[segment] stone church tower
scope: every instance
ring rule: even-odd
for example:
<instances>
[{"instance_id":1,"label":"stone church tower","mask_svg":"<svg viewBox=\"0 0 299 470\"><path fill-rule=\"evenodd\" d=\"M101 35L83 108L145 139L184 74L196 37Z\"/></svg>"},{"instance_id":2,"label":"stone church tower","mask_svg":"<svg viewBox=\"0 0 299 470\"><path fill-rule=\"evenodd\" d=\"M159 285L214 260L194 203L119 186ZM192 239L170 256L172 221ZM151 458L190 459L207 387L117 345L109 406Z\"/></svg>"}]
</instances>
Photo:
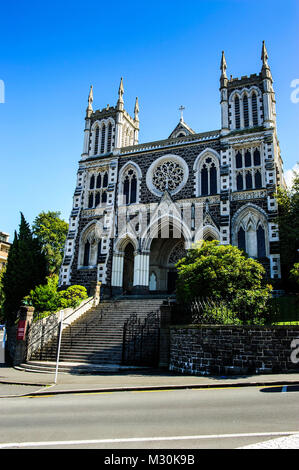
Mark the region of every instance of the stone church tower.
<instances>
[{"instance_id":1,"label":"stone church tower","mask_svg":"<svg viewBox=\"0 0 299 470\"><path fill-rule=\"evenodd\" d=\"M139 105L136 99L133 118L124 108L124 86L121 78L116 106L93 111L93 90L91 86L86 113L83 151L79 164L64 258L60 274L60 285L81 284L88 288L99 280L102 284L102 292L107 297L124 294L172 293L175 288L176 271L175 264L196 241L216 239L222 244L235 245L247 252L249 256L261 260L271 279L280 278L280 261L278 228L276 223L277 207L274 195L278 185L284 185L281 158L276 126L275 96L266 47L263 41L261 58L262 66L260 73L238 78L227 78L227 64L223 51L220 66L220 89L221 129L198 133L184 122L183 113L177 126L165 140L139 144Z\"/></svg>"}]
</instances>

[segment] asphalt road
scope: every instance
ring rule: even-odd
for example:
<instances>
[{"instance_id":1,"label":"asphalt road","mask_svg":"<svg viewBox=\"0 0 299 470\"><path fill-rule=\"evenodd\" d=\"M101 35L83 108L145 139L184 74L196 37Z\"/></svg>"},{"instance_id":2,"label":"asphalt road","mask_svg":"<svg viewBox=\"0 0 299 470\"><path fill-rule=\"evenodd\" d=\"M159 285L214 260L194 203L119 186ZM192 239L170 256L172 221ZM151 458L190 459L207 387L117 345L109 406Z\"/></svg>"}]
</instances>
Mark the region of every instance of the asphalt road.
<instances>
[{"instance_id":1,"label":"asphalt road","mask_svg":"<svg viewBox=\"0 0 299 470\"><path fill-rule=\"evenodd\" d=\"M232 449L263 441L277 438L292 432L299 433L299 386L270 386L268 387L244 387L236 388L134 392L89 393L49 396L5 398L0 399L0 449L10 448L41 449L206 449Z\"/></svg>"}]
</instances>

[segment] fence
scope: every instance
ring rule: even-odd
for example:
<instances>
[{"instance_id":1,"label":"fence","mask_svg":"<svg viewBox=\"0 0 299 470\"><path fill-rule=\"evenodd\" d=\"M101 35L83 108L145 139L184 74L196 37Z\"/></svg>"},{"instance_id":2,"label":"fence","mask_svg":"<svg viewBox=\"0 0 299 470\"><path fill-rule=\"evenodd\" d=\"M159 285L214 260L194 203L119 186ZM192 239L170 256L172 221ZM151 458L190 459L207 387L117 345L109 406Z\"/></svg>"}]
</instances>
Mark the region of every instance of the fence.
<instances>
[{"instance_id":1,"label":"fence","mask_svg":"<svg viewBox=\"0 0 299 470\"><path fill-rule=\"evenodd\" d=\"M123 346L122 363L125 365L138 365L157 366L159 359L159 339L160 317L160 310L156 310L158 311L149 313L145 319L140 319L136 314L132 314L124 325L123 334Z\"/></svg>"},{"instance_id":2,"label":"fence","mask_svg":"<svg viewBox=\"0 0 299 470\"><path fill-rule=\"evenodd\" d=\"M47 317L41 319L36 322L32 323L29 332L26 347L26 360L28 360L35 354L39 353L39 358L43 360L44 355L48 353L50 347L50 352L56 350L57 344L56 338L57 339L59 332L59 320L60 312L51 314ZM76 320L94 305L94 298L92 297L80 304L78 308L74 309L68 308L63 310L62 330L68 327L71 340L72 342L72 333L71 324Z\"/></svg>"}]
</instances>

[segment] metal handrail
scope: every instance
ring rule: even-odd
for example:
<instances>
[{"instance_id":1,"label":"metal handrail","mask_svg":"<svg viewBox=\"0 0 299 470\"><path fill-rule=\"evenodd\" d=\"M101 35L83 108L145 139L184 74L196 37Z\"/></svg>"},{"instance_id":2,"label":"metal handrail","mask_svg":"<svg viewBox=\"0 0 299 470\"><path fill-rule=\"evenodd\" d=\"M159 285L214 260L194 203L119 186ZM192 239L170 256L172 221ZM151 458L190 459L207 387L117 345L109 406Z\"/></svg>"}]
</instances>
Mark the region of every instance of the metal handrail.
<instances>
[{"instance_id":1,"label":"metal handrail","mask_svg":"<svg viewBox=\"0 0 299 470\"><path fill-rule=\"evenodd\" d=\"M31 342L31 341L27 343L27 348L42 340L43 337L47 334L47 335L56 329L60 328L59 327L59 321L57 324L50 329L40 335L36 340ZM79 306L63 320L63 323L65 323L65 319L66 320L76 313L79 309L83 307L90 302L91 302L92 298L90 298L83 304L82 304ZM57 312L53 313L54 314L49 315L49 317L56 315Z\"/></svg>"}]
</instances>

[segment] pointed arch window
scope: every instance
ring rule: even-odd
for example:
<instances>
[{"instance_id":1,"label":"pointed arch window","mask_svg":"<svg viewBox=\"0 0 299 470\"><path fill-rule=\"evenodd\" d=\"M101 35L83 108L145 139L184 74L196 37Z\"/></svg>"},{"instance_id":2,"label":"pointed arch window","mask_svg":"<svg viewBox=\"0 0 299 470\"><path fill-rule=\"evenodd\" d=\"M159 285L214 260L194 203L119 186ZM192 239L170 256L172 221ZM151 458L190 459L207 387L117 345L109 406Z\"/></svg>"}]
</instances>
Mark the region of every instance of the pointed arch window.
<instances>
[{"instance_id":1,"label":"pointed arch window","mask_svg":"<svg viewBox=\"0 0 299 470\"><path fill-rule=\"evenodd\" d=\"M262 188L263 181L262 178L262 171L261 154L259 148L252 148L246 149L236 150L235 159L235 165L236 173L235 186L237 190L248 189L258 189Z\"/></svg>"},{"instance_id":2,"label":"pointed arch window","mask_svg":"<svg viewBox=\"0 0 299 470\"><path fill-rule=\"evenodd\" d=\"M255 188L258 189L262 187L262 182L261 173L258 169L255 173Z\"/></svg>"},{"instance_id":3,"label":"pointed arch window","mask_svg":"<svg viewBox=\"0 0 299 470\"><path fill-rule=\"evenodd\" d=\"M244 123L244 127L249 127L249 113L248 102L248 98L246 94L245 93L243 100L243 113Z\"/></svg>"},{"instance_id":4,"label":"pointed arch window","mask_svg":"<svg viewBox=\"0 0 299 470\"><path fill-rule=\"evenodd\" d=\"M106 125L104 124L102 125L101 140L101 147L100 152L102 155L105 151L105 143L106 129Z\"/></svg>"},{"instance_id":5,"label":"pointed arch window","mask_svg":"<svg viewBox=\"0 0 299 470\"><path fill-rule=\"evenodd\" d=\"M243 177L242 173L238 173L237 176L236 180L237 186L237 190L243 190Z\"/></svg>"},{"instance_id":6,"label":"pointed arch window","mask_svg":"<svg viewBox=\"0 0 299 470\"><path fill-rule=\"evenodd\" d=\"M95 207L97 207L100 203L100 199L101 193L99 192L97 192L95 196Z\"/></svg>"},{"instance_id":7,"label":"pointed arch window","mask_svg":"<svg viewBox=\"0 0 299 470\"><path fill-rule=\"evenodd\" d=\"M125 198L125 204L129 204L136 203L137 197L137 178L136 173L131 167L126 173L124 178L123 187L123 194Z\"/></svg>"},{"instance_id":8,"label":"pointed arch window","mask_svg":"<svg viewBox=\"0 0 299 470\"><path fill-rule=\"evenodd\" d=\"M246 174L245 178L246 184L246 189L252 189L253 186L252 181L252 176L251 172L248 171Z\"/></svg>"},{"instance_id":9,"label":"pointed arch window","mask_svg":"<svg viewBox=\"0 0 299 470\"><path fill-rule=\"evenodd\" d=\"M113 123L109 122L108 127L107 144L107 152L111 152L112 148L112 124Z\"/></svg>"},{"instance_id":10,"label":"pointed arch window","mask_svg":"<svg viewBox=\"0 0 299 470\"><path fill-rule=\"evenodd\" d=\"M107 203L107 191L103 191L102 194L102 202L103 204Z\"/></svg>"},{"instance_id":11,"label":"pointed arch window","mask_svg":"<svg viewBox=\"0 0 299 470\"><path fill-rule=\"evenodd\" d=\"M251 100L252 106L252 114L253 126L258 126L258 118L257 101L257 95L254 91L252 94Z\"/></svg>"},{"instance_id":12,"label":"pointed arch window","mask_svg":"<svg viewBox=\"0 0 299 470\"><path fill-rule=\"evenodd\" d=\"M245 167L251 167L252 165L251 153L250 150L247 150L245 153Z\"/></svg>"},{"instance_id":13,"label":"pointed arch window","mask_svg":"<svg viewBox=\"0 0 299 470\"><path fill-rule=\"evenodd\" d=\"M90 184L89 188L92 189L94 189L95 183L95 177L93 174L90 179Z\"/></svg>"},{"instance_id":14,"label":"pointed arch window","mask_svg":"<svg viewBox=\"0 0 299 470\"><path fill-rule=\"evenodd\" d=\"M255 149L253 157L254 157L254 166L260 166L261 164L261 160L260 151L257 149Z\"/></svg>"},{"instance_id":15,"label":"pointed arch window","mask_svg":"<svg viewBox=\"0 0 299 470\"><path fill-rule=\"evenodd\" d=\"M202 169L201 170L201 195L207 195L208 193L208 171L206 165L203 165Z\"/></svg>"},{"instance_id":16,"label":"pointed arch window","mask_svg":"<svg viewBox=\"0 0 299 470\"><path fill-rule=\"evenodd\" d=\"M240 151L238 151L235 157L236 163L236 168L242 168L243 164L242 163L242 155Z\"/></svg>"},{"instance_id":17,"label":"pointed arch window","mask_svg":"<svg viewBox=\"0 0 299 470\"><path fill-rule=\"evenodd\" d=\"M88 240L85 242L84 249L83 266L89 266L90 252L90 243Z\"/></svg>"},{"instance_id":18,"label":"pointed arch window","mask_svg":"<svg viewBox=\"0 0 299 470\"><path fill-rule=\"evenodd\" d=\"M235 239L235 243L238 247L238 248L243 250L247 253L249 257L256 258L263 258L267 257L267 229L268 225L265 217L255 209L243 210L238 218L238 222L233 225L233 234L236 229Z\"/></svg>"},{"instance_id":19,"label":"pointed arch window","mask_svg":"<svg viewBox=\"0 0 299 470\"><path fill-rule=\"evenodd\" d=\"M93 203L94 197L93 193L91 193L89 194L88 203L88 208L92 208L93 207Z\"/></svg>"},{"instance_id":20,"label":"pointed arch window","mask_svg":"<svg viewBox=\"0 0 299 470\"><path fill-rule=\"evenodd\" d=\"M200 172L200 195L205 196L203 195L208 195L217 194L218 190L218 184L217 184L219 168L219 164L216 158L209 156L202 161Z\"/></svg>"},{"instance_id":21,"label":"pointed arch window","mask_svg":"<svg viewBox=\"0 0 299 470\"><path fill-rule=\"evenodd\" d=\"M234 101L235 109L235 125L236 129L240 129L240 100L238 96L236 96Z\"/></svg>"},{"instance_id":22,"label":"pointed arch window","mask_svg":"<svg viewBox=\"0 0 299 470\"><path fill-rule=\"evenodd\" d=\"M96 188L101 188L102 184L102 177L101 173L98 173L97 179L96 182Z\"/></svg>"},{"instance_id":23,"label":"pointed arch window","mask_svg":"<svg viewBox=\"0 0 299 470\"><path fill-rule=\"evenodd\" d=\"M214 163L212 163L210 170L210 194L212 195L217 193L217 171L216 167Z\"/></svg>"},{"instance_id":24,"label":"pointed arch window","mask_svg":"<svg viewBox=\"0 0 299 470\"><path fill-rule=\"evenodd\" d=\"M97 155L98 153L99 137L99 126L97 126L95 130L95 134L94 147L94 155Z\"/></svg>"},{"instance_id":25,"label":"pointed arch window","mask_svg":"<svg viewBox=\"0 0 299 470\"><path fill-rule=\"evenodd\" d=\"M103 188L107 188L108 184L108 174L106 171L103 177Z\"/></svg>"}]
</instances>

